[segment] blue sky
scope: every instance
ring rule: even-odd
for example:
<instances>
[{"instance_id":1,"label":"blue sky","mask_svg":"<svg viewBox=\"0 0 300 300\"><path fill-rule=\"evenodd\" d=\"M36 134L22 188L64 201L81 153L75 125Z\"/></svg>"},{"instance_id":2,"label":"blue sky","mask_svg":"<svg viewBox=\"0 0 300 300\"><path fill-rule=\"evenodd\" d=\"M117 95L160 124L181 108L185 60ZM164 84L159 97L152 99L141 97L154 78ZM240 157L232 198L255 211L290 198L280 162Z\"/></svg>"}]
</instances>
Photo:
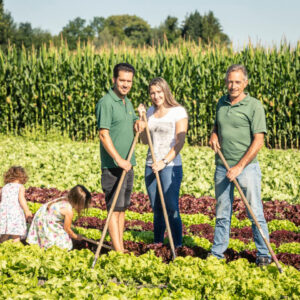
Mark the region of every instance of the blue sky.
<instances>
[{"instance_id":1,"label":"blue sky","mask_svg":"<svg viewBox=\"0 0 300 300\"><path fill-rule=\"evenodd\" d=\"M55 0L4 0L4 4L5 10L10 11L16 23L29 21L34 27L38 27L49 31L53 34L58 34L61 29L71 20L77 17L81 17L89 21L95 16L100 16L107 17L112 15L125 14L136 15L147 21L152 27L157 26L165 20L168 15L177 16L180 25L186 16L197 9L201 15L211 10L221 23L223 30L231 39L235 48L241 48L250 38L253 44L259 43L264 46L278 45L284 36L294 46L300 38L300 0L206 0L150 0L146 1L140 0Z\"/></svg>"}]
</instances>

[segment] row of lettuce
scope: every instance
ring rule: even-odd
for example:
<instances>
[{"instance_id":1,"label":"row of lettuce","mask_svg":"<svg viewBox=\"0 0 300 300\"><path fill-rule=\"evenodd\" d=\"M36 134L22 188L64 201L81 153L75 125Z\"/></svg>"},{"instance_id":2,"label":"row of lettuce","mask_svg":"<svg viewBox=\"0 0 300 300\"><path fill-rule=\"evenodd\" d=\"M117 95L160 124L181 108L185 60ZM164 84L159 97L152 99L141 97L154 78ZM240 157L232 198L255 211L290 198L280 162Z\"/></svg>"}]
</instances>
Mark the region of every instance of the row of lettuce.
<instances>
[{"instance_id":1,"label":"row of lettuce","mask_svg":"<svg viewBox=\"0 0 300 300\"><path fill-rule=\"evenodd\" d=\"M55 134L44 141L42 137L36 138L32 135L24 138L0 135L0 174L4 173L11 165L22 165L29 172L29 180L25 187L36 187L49 188L54 187L60 191L69 190L76 184L84 184L90 191L100 193L101 189L100 175L101 171L98 142L79 143L65 139L57 140L57 135ZM300 204L300 191L299 186L300 168L290 166L300 165L300 156L298 150L274 150L262 149L258 156L262 173L262 182L261 197L263 201L286 201L292 204ZM181 152L183 164L183 179L180 191L181 195L189 194L195 197L210 196L214 197L214 152L206 147L193 147L186 145ZM147 193L144 182L144 174L145 160L147 153L147 146L138 144L135 151L137 164L134 168L135 173L134 188L135 192Z\"/></svg>"},{"instance_id":2,"label":"row of lettuce","mask_svg":"<svg viewBox=\"0 0 300 300\"><path fill-rule=\"evenodd\" d=\"M214 227L215 223L215 219L211 219L207 216L200 213L192 215L181 214L183 224L187 229L187 235L184 236L183 241L183 245L190 246L199 246L205 249L209 250L212 245L210 241L203 237L192 234L189 230L190 226L198 224L208 224ZM129 230L124 232L124 239L129 241L149 243L153 243L154 237L152 231L145 231ZM270 233L280 230L292 231L300 235L300 226L297 226L288 220L277 220L275 219L267 223ZM287 253L300 254L300 243L296 242L290 243L283 243L277 248L275 244L271 244L276 253L287 252ZM255 246L254 242L245 243L237 239L230 239L229 248L239 252L245 250L254 250ZM87 220L86 228L80 227L76 227L77 231L81 234L91 239L98 240L101 238L101 231L98 229L88 228L90 227ZM126 220L139 220L145 222L153 222L153 213L145 213L141 214L127 210L126 215ZM108 211L95 208L89 208L84 214L85 217L95 217L101 220L105 220ZM250 219L239 220L233 214L232 223L232 227L241 228L252 225ZM42 204L29 202L29 207L34 214ZM107 236L105 240L109 241L109 236Z\"/></svg>"},{"instance_id":3,"label":"row of lettuce","mask_svg":"<svg viewBox=\"0 0 300 300\"><path fill-rule=\"evenodd\" d=\"M283 274L279 273L274 263L262 269L244 259L235 260L227 264L224 260L218 260L213 257L204 260L193 257L178 257L167 265L151 251L137 257L133 255L123 254L112 251L106 255L100 255L94 269L90 268L95 254L88 250L79 250L68 251L53 247L45 251L36 245L26 246L8 241L0 245L0 298L5 299L142 299L262 299L299 299L300 293L300 272L290 266L283 265Z\"/></svg>"}]
</instances>

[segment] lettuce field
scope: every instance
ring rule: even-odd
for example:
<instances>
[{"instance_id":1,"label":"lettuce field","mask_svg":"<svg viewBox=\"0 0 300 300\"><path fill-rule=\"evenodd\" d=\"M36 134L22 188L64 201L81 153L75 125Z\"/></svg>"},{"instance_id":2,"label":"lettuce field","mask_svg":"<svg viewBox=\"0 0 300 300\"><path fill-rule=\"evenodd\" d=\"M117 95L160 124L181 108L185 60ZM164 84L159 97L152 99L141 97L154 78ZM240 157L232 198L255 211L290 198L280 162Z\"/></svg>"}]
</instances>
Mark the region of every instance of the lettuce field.
<instances>
[{"instance_id":1,"label":"lettuce field","mask_svg":"<svg viewBox=\"0 0 300 300\"><path fill-rule=\"evenodd\" d=\"M0 175L13 164L20 164L29 171L29 180L26 186L45 187L54 187L60 190L70 189L74 185L81 183L94 192L101 192L99 142L74 142L66 138L57 139L57 135L54 133L46 139L31 136L26 138L0 135ZM262 172L262 197L263 201L274 200L285 201L296 204L300 204L300 192L299 188L300 174L300 156L298 150L274 150L262 149L259 154L259 160ZM206 147L186 146L182 150L182 155L184 176L181 188L181 195L188 194L196 197L207 196L214 196L214 185L213 181L214 167L214 154L212 150ZM135 173L134 191L146 193L144 182L144 167L147 150L146 146L138 144L136 150L137 165L134 169Z\"/></svg>"},{"instance_id":2,"label":"lettuce field","mask_svg":"<svg viewBox=\"0 0 300 300\"><path fill-rule=\"evenodd\" d=\"M36 246L19 243L6 242L0 245L0 299L300 299L300 206L299 183L300 173L299 166L300 158L298 150L273 150L263 149L259 156L263 176L262 183L262 196L265 215L270 233L270 242L284 271L281 275L274 263L262 269L255 266L256 252L251 230L251 223L247 217L244 205L237 195L234 202L232 224L229 247L225 254L226 259L222 260L207 256L212 245L215 222L215 203L213 186L214 154L209 148L186 146L182 151L184 175L180 199L180 208L183 224L183 246L175 250L177 258L173 261L167 235L163 244L153 244L153 214L145 190L143 173L146 147L137 144L136 155L135 182L131 205L127 212L124 235L125 247L131 254L121 254L103 248L94 270L91 267L96 246L86 241L74 241L74 250L68 252L55 247L45 251ZM100 239L107 215L104 198L100 183L99 146L97 142L73 142L68 139L59 138L55 134L44 139L32 136L28 137L0 136L0 172L2 173L13 164L22 165L28 170L29 180L26 186L26 197L30 209L34 214L42 204L65 194L74 184L85 184L92 192L92 205L83 215L74 217L73 225L78 233L96 241ZM105 243L111 245L108 235Z\"/></svg>"}]
</instances>

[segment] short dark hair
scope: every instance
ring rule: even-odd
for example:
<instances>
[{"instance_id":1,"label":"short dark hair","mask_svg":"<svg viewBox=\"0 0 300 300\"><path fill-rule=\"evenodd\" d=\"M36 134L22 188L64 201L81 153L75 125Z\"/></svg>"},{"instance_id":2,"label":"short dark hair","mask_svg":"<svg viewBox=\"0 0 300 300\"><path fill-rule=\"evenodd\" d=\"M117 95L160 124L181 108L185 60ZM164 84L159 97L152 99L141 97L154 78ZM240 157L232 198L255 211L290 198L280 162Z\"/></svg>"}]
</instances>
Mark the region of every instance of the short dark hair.
<instances>
[{"instance_id":1,"label":"short dark hair","mask_svg":"<svg viewBox=\"0 0 300 300\"><path fill-rule=\"evenodd\" d=\"M116 65L115 66L113 70L113 74L114 78L117 78L119 74L120 71L124 71L133 73L133 75L135 74L135 70L133 66L131 64L125 63L120 63Z\"/></svg>"}]
</instances>

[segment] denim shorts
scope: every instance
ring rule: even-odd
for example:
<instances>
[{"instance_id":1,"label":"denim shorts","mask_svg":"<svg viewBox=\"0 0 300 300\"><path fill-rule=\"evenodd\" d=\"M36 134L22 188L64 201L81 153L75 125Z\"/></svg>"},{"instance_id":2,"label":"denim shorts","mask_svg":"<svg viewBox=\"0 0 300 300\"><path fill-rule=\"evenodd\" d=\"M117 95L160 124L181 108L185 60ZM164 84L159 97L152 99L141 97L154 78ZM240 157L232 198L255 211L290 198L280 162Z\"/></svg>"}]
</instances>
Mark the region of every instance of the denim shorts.
<instances>
[{"instance_id":1,"label":"denim shorts","mask_svg":"<svg viewBox=\"0 0 300 300\"><path fill-rule=\"evenodd\" d=\"M105 195L105 199L107 210L110 210L115 193L121 176L124 169L118 168L110 168L108 169L102 169L101 182L102 188ZM131 170L127 172L122 185L117 201L115 206L114 211L125 211L130 205L130 199L133 186L134 172L132 168Z\"/></svg>"}]
</instances>

